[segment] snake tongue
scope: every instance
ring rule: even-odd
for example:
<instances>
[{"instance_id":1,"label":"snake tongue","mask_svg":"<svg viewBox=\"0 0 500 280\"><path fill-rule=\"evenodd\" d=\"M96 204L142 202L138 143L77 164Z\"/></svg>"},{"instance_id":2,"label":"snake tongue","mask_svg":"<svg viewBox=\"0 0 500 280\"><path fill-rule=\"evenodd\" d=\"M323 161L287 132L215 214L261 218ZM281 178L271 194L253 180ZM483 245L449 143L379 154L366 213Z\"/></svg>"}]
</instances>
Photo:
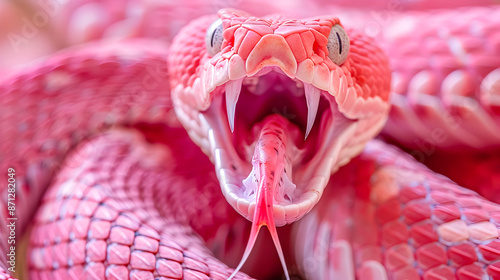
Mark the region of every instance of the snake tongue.
<instances>
[{"instance_id":1,"label":"snake tongue","mask_svg":"<svg viewBox=\"0 0 500 280\"><path fill-rule=\"evenodd\" d=\"M240 263L229 279L231 279L241 268L249 256L255 244L259 231L262 226L267 226L272 238L284 270L287 280L289 280L288 272L283 253L275 225L273 209L274 195L277 188L283 187L280 182L282 178L286 176L285 172L285 157L287 137L286 120L282 117L278 115L272 115L266 119L255 146L255 150L252 161L254 168L253 173L255 178L253 179L258 181L256 204L250 235L244 254Z\"/></svg>"}]
</instances>

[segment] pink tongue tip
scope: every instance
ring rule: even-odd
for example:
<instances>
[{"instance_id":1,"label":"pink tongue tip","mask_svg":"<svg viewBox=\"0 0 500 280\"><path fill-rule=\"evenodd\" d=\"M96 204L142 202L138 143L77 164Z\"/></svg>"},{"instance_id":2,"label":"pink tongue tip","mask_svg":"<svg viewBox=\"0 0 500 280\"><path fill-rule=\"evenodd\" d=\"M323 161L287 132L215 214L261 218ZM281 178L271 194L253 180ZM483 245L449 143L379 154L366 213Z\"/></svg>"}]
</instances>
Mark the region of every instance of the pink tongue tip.
<instances>
[{"instance_id":1,"label":"pink tongue tip","mask_svg":"<svg viewBox=\"0 0 500 280\"><path fill-rule=\"evenodd\" d=\"M286 279L290 280L288 271L274 221L273 206L273 197L275 189L279 186L280 179L284 171L285 162L286 122L281 116L273 115L266 120L259 137L255 150L252 162L254 166L258 169L260 177L257 193L256 206L251 229L250 236L241 261L233 273L228 279L232 279L245 263L249 256L254 246L260 230L261 226L267 226L272 238L283 268L285 273Z\"/></svg>"}]
</instances>

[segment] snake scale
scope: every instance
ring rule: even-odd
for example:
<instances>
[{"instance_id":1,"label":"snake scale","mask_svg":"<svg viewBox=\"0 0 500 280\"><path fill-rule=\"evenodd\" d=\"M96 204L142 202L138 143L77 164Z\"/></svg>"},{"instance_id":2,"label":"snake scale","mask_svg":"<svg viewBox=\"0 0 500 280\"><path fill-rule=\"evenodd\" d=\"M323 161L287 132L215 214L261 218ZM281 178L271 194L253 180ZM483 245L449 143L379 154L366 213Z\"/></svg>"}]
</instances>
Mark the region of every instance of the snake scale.
<instances>
[{"instance_id":1,"label":"snake scale","mask_svg":"<svg viewBox=\"0 0 500 280\"><path fill-rule=\"evenodd\" d=\"M214 13L213 6L193 1L186 5L192 13L173 8L170 2L129 1L127 5L108 1L76 1L58 9L60 25L53 27L62 37L46 29L55 43L68 38L68 47L16 69L3 68L0 83L0 158L1 178L0 279L300 279L368 279L381 280L426 279L500 279L500 185L497 181L500 137L497 96L500 92L500 8L487 1L463 1L459 4L476 6L449 9L450 1L360 1L353 3L338 1L342 9L323 2L305 3L238 3ZM106 19L79 23L88 13L105 11ZM136 22L131 11L144 11ZM407 153L386 142L402 146ZM440 171L465 187L436 172ZM96 40L106 36L120 39ZM426 161L433 171L418 161Z\"/></svg>"}]
</instances>

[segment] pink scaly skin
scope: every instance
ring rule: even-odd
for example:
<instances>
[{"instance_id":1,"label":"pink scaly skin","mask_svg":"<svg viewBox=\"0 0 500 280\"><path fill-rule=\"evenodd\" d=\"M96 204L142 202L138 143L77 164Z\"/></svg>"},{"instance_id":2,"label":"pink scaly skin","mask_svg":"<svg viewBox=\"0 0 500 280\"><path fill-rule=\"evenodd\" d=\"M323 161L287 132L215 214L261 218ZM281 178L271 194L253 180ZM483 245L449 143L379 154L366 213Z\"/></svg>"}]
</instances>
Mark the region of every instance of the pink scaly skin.
<instances>
[{"instance_id":1,"label":"pink scaly skin","mask_svg":"<svg viewBox=\"0 0 500 280\"><path fill-rule=\"evenodd\" d=\"M30 241L29 261L30 265L30 279L116 279L216 279L227 279L232 270L213 257L195 229L207 238L218 229L213 227L242 224L240 218L225 204L220 204L221 196L216 192L217 186L211 165L206 158L201 157L193 145L186 147L186 133L180 129L174 130L165 130L164 137L169 137L168 148L162 145L145 143L140 133L115 131L90 141L67 160L72 164L62 169L49 192L45 194L42 205L35 218ZM191 163L193 157L199 160L196 167L187 168ZM237 279L250 279L239 273ZM205 208L210 205L213 212L207 213ZM200 174L193 179L192 172ZM211 213L223 213L217 217Z\"/></svg>"},{"instance_id":2,"label":"pink scaly skin","mask_svg":"<svg viewBox=\"0 0 500 280\"><path fill-rule=\"evenodd\" d=\"M448 176L461 185L474 190L493 201L500 202L500 183L498 179L500 126L498 99L500 84L500 36L497 29L500 10L497 6L478 7L395 15L380 36L384 49L391 54L390 59L393 70L392 107L388 122L384 128L383 135L387 138L393 140L409 149L410 154L437 172ZM427 40L412 40L424 36ZM415 32L404 32L414 27Z\"/></svg>"},{"instance_id":3,"label":"pink scaly skin","mask_svg":"<svg viewBox=\"0 0 500 280\"><path fill-rule=\"evenodd\" d=\"M384 133L407 147L421 149L425 157L433 153L436 148L451 150L474 150L498 147L500 140L500 120L498 112L498 99L500 80L500 35L497 28L499 23L500 9L496 6L486 7L464 8L446 11L406 14L402 16L395 16L381 35L384 49L390 54L391 65L393 69L392 106L391 114ZM423 160L421 153L415 154L416 159ZM412 40L416 37L427 40ZM405 29L414 31L407 33ZM425 53L425 58L420 54Z\"/></svg>"},{"instance_id":4,"label":"pink scaly skin","mask_svg":"<svg viewBox=\"0 0 500 280\"><path fill-rule=\"evenodd\" d=\"M125 275L147 279L155 269L155 275L181 279L190 277L224 279L233 271L212 257L202 240L195 233L195 229L215 248L231 254L231 250L239 251L238 233L246 226L242 219L225 203L216 190L217 184L210 164L189 140L175 119L169 97L166 71L166 46L152 41L135 41L116 44L99 44L61 53L36 66L35 77L32 69L14 75L2 87L9 110L2 110L2 128L18 129L18 125L12 128L11 123L24 124L35 129L21 131L17 139L31 139L33 146L27 146L9 137L2 147L2 168L13 167L16 171L16 198L17 236L22 235L29 222L33 227L28 258L31 279L85 278L91 272L97 280L105 274L108 279L124 279ZM165 141L172 150L147 144L137 132L117 133L86 141L92 135L98 134L119 123L128 126L139 126L143 134L151 135L149 141ZM42 201L42 206L32 222L33 209L29 205L37 204L52 175L57 170L59 175ZM73 110L67 110L60 106L50 107L43 103L47 96L63 104L74 104ZM32 110L37 115L50 114L52 118L42 119L16 114L20 111ZM82 146L63 164L62 157L78 142ZM193 159L197 159L198 177L191 177ZM21 92L30 96L29 102L17 99L14 94ZM234 239L210 241L216 236L236 235ZM82 83L83 90L75 96L74 83ZM173 168L177 179L164 172ZM8 214L6 206L1 213L4 220ZM156 124L160 126L149 128L144 124ZM162 126L174 127L163 132ZM2 227L2 236L6 236L5 227ZM143 45L148 45L148 50L141 50ZM106 169L94 169L94 164ZM129 272L124 264L131 264ZM132 177L119 177L126 173ZM18 265L25 262L18 258ZM197 196L198 200L186 199ZM205 211L208 206L214 211ZM113 169L120 165L123 169ZM168 200L155 200L161 197ZM194 224L192 228L186 221Z\"/></svg>"},{"instance_id":5,"label":"pink scaly skin","mask_svg":"<svg viewBox=\"0 0 500 280\"><path fill-rule=\"evenodd\" d=\"M455 183L417 163L415 159L379 141L371 141L360 156L334 174L323 198L314 210L294 226L295 235L294 240L297 260L304 271L307 279L335 279L392 280L471 279L500 279L500 241L499 237L500 221L500 206L483 198L473 191L459 187Z\"/></svg>"},{"instance_id":6,"label":"pink scaly skin","mask_svg":"<svg viewBox=\"0 0 500 280\"><path fill-rule=\"evenodd\" d=\"M220 12L224 33L220 53L210 54L205 45L205 32L214 18L201 18L184 29L173 44L169 58L170 83L176 113L192 139L214 161L216 172L177 128L161 131L156 124L179 127L172 113L165 67L166 46L148 41L92 46L57 55L7 79L1 85L5 107L0 116L1 124L13 137L1 144L2 168L15 167L20 191L17 199L20 234L24 230L35 205L51 179L53 184L42 200L42 207L35 216L28 259L31 279L81 278L86 279L225 278L248 278L215 259L196 233L213 245L223 242L214 237L227 235L223 228L248 226L231 210L229 204L253 223L245 256L249 254L260 226L268 226L285 268L283 255L296 251L296 262L310 279L390 279L475 279L498 277L498 217L499 207L437 175L384 144L372 142L359 158L339 170L328 184L329 175L359 153L367 142L380 130L388 110L389 74L386 58L370 39L349 29L350 53L345 62L334 63L327 45L331 28L340 22L334 16L296 22L275 16L262 19L250 18L242 12ZM275 226L294 222L311 210L325 189L325 196L309 216L294 224L296 238L281 251ZM137 130L107 132L83 144L61 165L61 160L70 149L83 139L119 125ZM215 182L217 176L227 203L203 182ZM317 93L321 98L317 122L306 112L313 111ZM274 113L288 106L298 116L285 118ZM241 106L243 101L264 109L259 113ZM226 254L240 253L244 249L240 245L228 247ZM237 106L235 122L227 121L228 111ZM206 201L205 208L192 196L196 194ZM96 120L105 122L92 123L92 114L101 114ZM223 95L233 95L224 104ZM244 78L255 75L260 81ZM243 83L242 93L234 95ZM25 115L18 111L37 112ZM253 93L265 94L257 99Z\"/></svg>"}]
</instances>

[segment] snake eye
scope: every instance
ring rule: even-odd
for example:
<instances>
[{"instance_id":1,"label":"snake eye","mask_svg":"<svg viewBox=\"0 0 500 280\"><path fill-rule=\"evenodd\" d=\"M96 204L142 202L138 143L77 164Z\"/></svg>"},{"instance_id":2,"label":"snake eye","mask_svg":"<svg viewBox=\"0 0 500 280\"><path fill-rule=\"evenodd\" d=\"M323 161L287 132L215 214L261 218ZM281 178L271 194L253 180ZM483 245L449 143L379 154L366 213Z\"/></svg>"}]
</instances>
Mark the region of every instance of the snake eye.
<instances>
[{"instance_id":1,"label":"snake eye","mask_svg":"<svg viewBox=\"0 0 500 280\"><path fill-rule=\"evenodd\" d=\"M349 52L350 43L347 34L343 28L337 23L336 25L332 27L330 34L329 34L327 47L329 52L329 57L335 64L340 65L345 62Z\"/></svg>"},{"instance_id":2,"label":"snake eye","mask_svg":"<svg viewBox=\"0 0 500 280\"><path fill-rule=\"evenodd\" d=\"M210 56L216 55L219 51L220 53L221 49L223 41L223 30L222 21L219 19L210 25L210 26L207 31L205 39L207 50Z\"/></svg>"}]
</instances>

